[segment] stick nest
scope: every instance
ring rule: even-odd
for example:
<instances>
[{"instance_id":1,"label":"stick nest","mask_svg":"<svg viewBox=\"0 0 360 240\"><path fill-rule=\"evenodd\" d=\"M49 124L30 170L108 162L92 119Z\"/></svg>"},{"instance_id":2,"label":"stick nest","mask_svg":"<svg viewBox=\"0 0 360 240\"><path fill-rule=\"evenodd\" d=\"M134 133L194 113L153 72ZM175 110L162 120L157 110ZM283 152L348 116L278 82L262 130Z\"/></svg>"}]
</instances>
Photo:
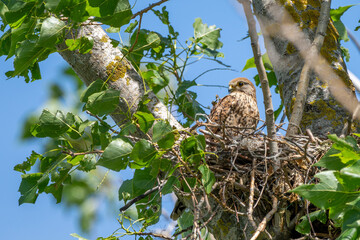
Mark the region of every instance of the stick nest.
<instances>
[{"instance_id":1,"label":"stick nest","mask_svg":"<svg viewBox=\"0 0 360 240\"><path fill-rule=\"evenodd\" d=\"M280 236L295 238L302 236L293 230L300 218L316 208L308 205L297 194L288 192L302 184L316 183L314 176L320 169L312 166L331 148L331 141L305 136L279 137L275 140L278 144L279 151L276 156L269 156L269 139L262 133L250 133L234 138L223 136L217 139L206 137L209 152L216 153L207 155L207 164L214 173L216 178L216 182L213 187L209 199L216 200L218 207L221 206L223 210L236 216L237 222L246 222L244 227L248 229L253 237L257 234L265 234L269 237ZM328 229L316 226L317 236L329 235ZM210 222L211 218L216 214L209 214L217 210L207 208L208 214L204 214L206 222ZM274 171L274 161L275 157L280 160L281 166L278 170ZM243 229L244 235L247 230Z\"/></svg>"}]
</instances>

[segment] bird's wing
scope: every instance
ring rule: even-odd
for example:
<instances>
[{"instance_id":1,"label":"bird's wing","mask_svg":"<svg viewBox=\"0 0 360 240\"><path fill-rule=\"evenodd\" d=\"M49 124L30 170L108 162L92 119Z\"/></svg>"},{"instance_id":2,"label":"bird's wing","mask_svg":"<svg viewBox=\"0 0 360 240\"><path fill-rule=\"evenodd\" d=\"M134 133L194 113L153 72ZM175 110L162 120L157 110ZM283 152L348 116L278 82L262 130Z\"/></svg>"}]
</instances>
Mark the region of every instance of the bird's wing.
<instances>
[{"instance_id":1,"label":"bird's wing","mask_svg":"<svg viewBox=\"0 0 360 240\"><path fill-rule=\"evenodd\" d=\"M229 115L232 109L233 104L235 100L235 97L231 95L227 95L218 102L212 109L210 113L209 118L213 123L221 124L225 122Z\"/></svg>"}]
</instances>

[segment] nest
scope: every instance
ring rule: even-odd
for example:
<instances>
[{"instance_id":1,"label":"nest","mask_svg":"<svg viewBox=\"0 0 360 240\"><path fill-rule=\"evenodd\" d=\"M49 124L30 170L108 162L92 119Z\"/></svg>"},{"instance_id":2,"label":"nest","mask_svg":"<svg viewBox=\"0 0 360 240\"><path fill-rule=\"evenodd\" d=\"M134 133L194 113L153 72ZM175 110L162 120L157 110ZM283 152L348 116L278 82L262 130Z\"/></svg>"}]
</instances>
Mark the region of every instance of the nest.
<instances>
[{"instance_id":1,"label":"nest","mask_svg":"<svg viewBox=\"0 0 360 240\"><path fill-rule=\"evenodd\" d=\"M269 157L269 146L270 140L262 133L249 133L235 138L217 136L215 141L212 133L212 138L207 138L208 150L215 153L207 155L207 164L215 175L216 181L213 187L208 201L212 207L207 206L207 210L200 211L199 218L204 217L203 221L218 230L213 233L217 239L232 239L222 232L222 227L217 227L220 218L216 218L219 205L226 212L235 217L235 222L239 223L244 239L249 237L258 237L261 233L265 239L288 239L302 236L293 230L301 217L312 211L298 195L289 191L302 184L315 183L314 175L320 170L312 166L324 155L331 146L330 141L307 136L279 137L275 140L278 144L278 155ZM323 234L321 227L317 228L317 236L328 235L328 230L325 225ZM280 162L280 167L275 170L276 161ZM191 207L195 202L185 204ZM207 131L201 131L206 136ZM202 194L199 190L198 197Z\"/></svg>"}]
</instances>

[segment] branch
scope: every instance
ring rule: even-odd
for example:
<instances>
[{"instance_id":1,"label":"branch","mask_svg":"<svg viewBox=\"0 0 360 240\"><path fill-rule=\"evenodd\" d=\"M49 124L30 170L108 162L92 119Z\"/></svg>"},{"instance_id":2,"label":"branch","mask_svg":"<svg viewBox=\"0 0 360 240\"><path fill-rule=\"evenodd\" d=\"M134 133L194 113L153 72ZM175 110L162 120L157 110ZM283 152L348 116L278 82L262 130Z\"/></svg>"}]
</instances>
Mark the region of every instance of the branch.
<instances>
[{"instance_id":1,"label":"branch","mask_svg":"<svg viewBox=\"0 0 360 240\"><path fill-rule=\"evenodd\" d=\"M249 29L249 34L254 57L254 61L258 72L261 85L261 88L263 92L265 108L266 120L267 132L269 139L275 139L276 135L274 112L269 85L269 80L268 82L266 71L262 60L260 48L258 42L258 37L256 29L256 24L251 8L249 0L237 0L243 5ZM270 155L276 155L278 152L278 144L274 141L270 141L269 145L270 149ZM280 162L276 157L274 160L274 170L276 171L280 166Z\"/></svg>"},{"instance_id":2,"label":"branch","mask_svg":"<svg viewBox=\"0 0 360 240\"><path fill-rule=\"evenodd\" d=\"M148 232L150 233L144 232L132 232L130 235L146 236L152 236L158 238L160 238L168 240L173 240L173 238L169 237L166 236L161 234L155 233Z\"/></svg>"},{"instance_id":3,"label":"branch","mask_svg":"<svg viewBox=\"0 0 360 240\"><path fill-rule=\"evenodd\" d=\"M123 212L133 205L133 204L151 194L155 192L156 191L160 190L165 185L167 181L163 181L160 185L153 187L153 188L148 190L144 193L136 197L129 201L129 202L119 209L120 212Z\"/></svg>"},{"instance_id":4,"label":"branch","mask_svg":"<svg viewBox=\"0 0 360 240\"><path fill-rule=\"evenodd\" d=\"M161 1L154 3L150 5L146 8L134 14L131 18L132 19L133 19L139 15L143 15L142 14L147 12L157 6L162 4L163 3L169 1L167 0L161 0Z\"/></svg>"},{"instance_id":5,"label":"branch","mask_svg":"<svg viewBox=\"0 0 360 240\"><path fill-rule=\"evenodd\" d=\"M315 37L308 55L305 59L305 63L301 72L300 78L298 83L298 87L297 91L296 98L287 131L286 136L296 135L300 126L304 110L305 103L307 96L307 91L309 84L310 77L309 76L311 69L311 59L313 59L315 55L318 55L324 41L325 36L330 17L330 10L331 0L323 0L321 4L320 14L316 31Z\"/></svg>"},{"instance_id":6,"label":"branch","mask_svg":"<svg viewBox=\"0 0 360 240\"><path fill-rule=\"evenodd\" d=\"M69 64L86 85L89 85L96 80L100 79L107 83L109 87L120 91L120 99L119 108L114 112L111 115L116 124L120 125L129 121L138 108L140 102L146 94L150 102L145 104L156 119L161 119L168 120L171 126L178 130L183 128L177 121L167 108L146 85L141 77L135 69L118 48L113 47L109 38L101 26L91 25L86 25L78 29L74 29L69 32L65 39L70 39L83 37L92 38L93 42L93 47L90 53L82 54L77 51L69 51L65 41L57 46L59 53ZM137 136L142 135L138 131Z\"/></svg>"},{"instance_id":7,"label":"branch","mask_svg":"<svg viewBox=\"0 0 360 240\"><path fill-rule=\"evenodd\" d=\"M277 211L278 207L278 201L276 197L274 195L273 198L272 210L269 212L268 212L259 225L256 231L253 235L251 239L249 240L256 240L259 235L259 234L265 230L267 222L268 222Z\"/></svg>"}]
</instances>

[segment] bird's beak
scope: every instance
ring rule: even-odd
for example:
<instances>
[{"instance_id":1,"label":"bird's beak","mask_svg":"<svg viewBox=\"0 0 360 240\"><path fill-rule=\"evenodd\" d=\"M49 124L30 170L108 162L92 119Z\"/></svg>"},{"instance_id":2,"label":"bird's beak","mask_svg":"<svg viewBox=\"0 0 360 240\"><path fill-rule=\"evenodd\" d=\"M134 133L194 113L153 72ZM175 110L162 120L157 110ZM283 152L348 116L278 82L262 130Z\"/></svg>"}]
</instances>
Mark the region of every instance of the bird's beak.
<instances>
[{"instance_id":1,"label":"bird's beak","mask_svg":"<svg viewBox=\"0 0 360 240\"><path fill-rule=\"evenodd\" d=\"M228 92L231 93L233 91L233 87L230 85L228 89Z\"/></svg>"}]
</instances>

